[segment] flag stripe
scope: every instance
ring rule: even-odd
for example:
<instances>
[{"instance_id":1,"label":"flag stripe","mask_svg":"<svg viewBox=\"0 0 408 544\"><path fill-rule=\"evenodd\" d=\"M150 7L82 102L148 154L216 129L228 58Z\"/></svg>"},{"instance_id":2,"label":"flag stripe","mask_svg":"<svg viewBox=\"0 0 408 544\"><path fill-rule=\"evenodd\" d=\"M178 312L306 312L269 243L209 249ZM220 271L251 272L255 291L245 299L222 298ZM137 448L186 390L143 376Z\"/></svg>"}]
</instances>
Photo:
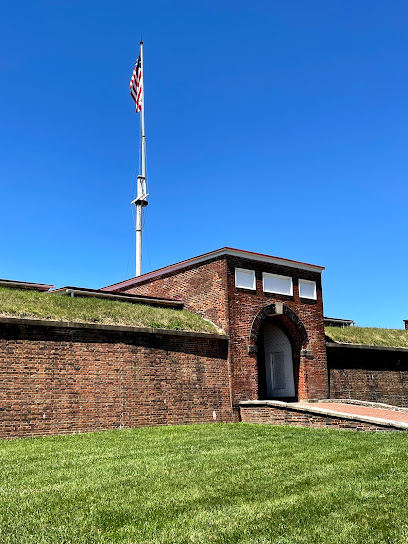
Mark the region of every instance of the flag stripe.
<instances>
[{"instance_id":1,"label":"flag stripe","mask_svg":"<svg viewBox=\"0 0 408 544\"><path fill-rule=\"evenodd\" d=\"M135 102L136 108L136 112L140 112L142 107L142 71L140 54L135 65L130 82L130 93L132 97Z\"/></svg>"}]
</instances>

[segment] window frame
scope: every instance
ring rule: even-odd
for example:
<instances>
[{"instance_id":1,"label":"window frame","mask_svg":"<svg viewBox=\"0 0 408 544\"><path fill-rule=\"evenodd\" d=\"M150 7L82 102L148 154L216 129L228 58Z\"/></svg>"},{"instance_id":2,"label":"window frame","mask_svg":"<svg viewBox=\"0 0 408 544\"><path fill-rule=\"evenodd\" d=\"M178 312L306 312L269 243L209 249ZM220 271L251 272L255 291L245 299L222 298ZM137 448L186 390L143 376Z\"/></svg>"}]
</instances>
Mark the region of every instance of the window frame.
<instances>
[{"instance_id":1,"label":"window frame","mask_svg":"<svg viewBox=\"0 0 408 544\"><path fill-rule=\"evenodd\" d=\"M317 285L316 281L311 280L307 280L299 278L299 284L298 282L299 288L299 297L302 298L312 300L317 300ZM301 285L302 283L311 285L312 283L314 286L314 296L306 296L301 294Z\"/></svg>"},{"instance_id":2,"label":"window frame","mask_svg":"<svg viewBox=\"0 0 408 544\"><path fill-rule=\"evenodd\" d=\"M282 295L287 296L293 296L293 278L289 276L287 276L276 274L271 273L263 272L262 277L263 291L266 293L270 293ZM289 293L280 291L266 289L265 286L265 278L268 277L284 280L289 280Z\"/></svg>"},{"instance_id":3,"label":"window frame","mask_svg":"<svg viewBox=\"0 0 408 544\"><path fill-rule=\"evenodd\" d=\"M256 277L255 272L254 270L239 268L235 267L235 287L241 289L245 289L249 290L256 291ZM238 285L237 276L237 272L240 272L246 274L251 273L253 277L253 280L252 287Z\"/></svg>"}]
</instances>

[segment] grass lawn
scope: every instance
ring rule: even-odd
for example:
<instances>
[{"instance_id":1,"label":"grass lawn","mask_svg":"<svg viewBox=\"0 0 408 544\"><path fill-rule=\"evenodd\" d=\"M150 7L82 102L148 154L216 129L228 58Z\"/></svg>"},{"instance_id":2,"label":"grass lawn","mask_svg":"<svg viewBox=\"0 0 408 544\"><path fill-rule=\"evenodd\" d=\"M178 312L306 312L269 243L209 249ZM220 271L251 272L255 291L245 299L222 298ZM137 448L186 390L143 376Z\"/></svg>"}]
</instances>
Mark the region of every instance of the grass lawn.
<instances>
[{"instance_id":1,"label":"grass lawn","mask_svg":"<svg viewBox=\"0 0 408 544\"><path fill-rule=\"evenodd\" d=\"M83 434L70 436L0 441L0 540L1 544L50 543L249 543L317 543L408 543L407 489L408 433L364 433L241 424L213 424L209 425L152 428Z\"/></svg>"},{"instance_id":2,"label":"grass lawn","mask_svg":"<svg viewBox=\"0 0 408 544\"><path fill-rule=\"evenodd\" d=\"M0 287L0 316L7 317L27 317L39 319L58 320L76 322L145 327L151 327L174 330L183 330L201 332L220 333L216 326L198 315L184 310L178 310L167 308L160 308L141 304L94 298L96 297L74 297L55 295L35 291L14 289Z\"/></svg>"},{"instance_id":3,"label":"grass lawn","mask_svg":"<svg viewBox=\"0 0 408 544\"><path fill-rule=\"evenodd\" d=\"M333 341L342 343L361 344L366 345L399 347L408 348L408 330L378 328L360 327L353 327L355 326L342 328L338 327L326 327L325 330L326 335Z\"/></svg>"}]
</instances>

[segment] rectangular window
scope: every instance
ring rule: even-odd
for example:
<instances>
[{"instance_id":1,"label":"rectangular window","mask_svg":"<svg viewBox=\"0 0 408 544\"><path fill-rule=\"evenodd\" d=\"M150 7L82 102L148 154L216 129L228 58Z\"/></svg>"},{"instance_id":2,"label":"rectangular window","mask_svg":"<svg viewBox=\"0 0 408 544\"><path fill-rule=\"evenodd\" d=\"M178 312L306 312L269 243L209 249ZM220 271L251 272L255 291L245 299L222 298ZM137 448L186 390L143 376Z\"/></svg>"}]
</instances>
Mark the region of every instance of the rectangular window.
<instances>
[{"instance_id":1,"label":"rectangular window","mask_svg":"<svg viewBox=\"0 0 408 544\"><path fill-rule=\"evenodd\" d=\"M316 292L316 282L307 280L299 279L299 294L301 298L305 298L312 299L316 300L317 297Z\"/></svg>"},{"instance_id":2,"label":"rectangular window","mask_svg":"<svg viewBox=\"0 0 408 544\"><path fill-rule=\"evenodd\" d=\"M268 273L263 273L263 291L267 292L288 295L293 295L293 285L291 277L282 276Z\"/></svg>"},{"instance_id":3,"label":"rectangular window","mask_svg":"<svg viewBox=\"0 0 408 544\"><path fill-rule=\"evenodd\" d=\"M245 269L235 268L235 283L236 287L254 290L256 290L255 271L247 270Z\"/></svg>"}]
</instances>

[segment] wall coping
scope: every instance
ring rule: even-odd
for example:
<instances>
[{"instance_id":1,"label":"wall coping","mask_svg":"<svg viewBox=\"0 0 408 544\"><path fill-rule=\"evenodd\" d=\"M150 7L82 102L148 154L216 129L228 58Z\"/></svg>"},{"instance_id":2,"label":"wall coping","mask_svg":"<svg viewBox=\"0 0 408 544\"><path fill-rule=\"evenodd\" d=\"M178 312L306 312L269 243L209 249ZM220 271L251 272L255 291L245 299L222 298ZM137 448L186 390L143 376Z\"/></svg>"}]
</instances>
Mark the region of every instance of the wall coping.
<instances>
[{"instance_id":1,"label":"wall coping","mask_svg":"<svg viewBox=\"0 0 408 544\"><path fill-rule=\"evenodd\" d=\"M286 409L290 411L305 412L318 415L323 415L334 418L340 418L355 421L359 421L381 426L399 428L404 430L408 430L408 424L406 423L368 416L358 415L316 407L316 408L301 406L301 404L295 403L288 403L283 401L269 400L251 400L249 401L241 401L239 405L244 407L259 406L268 406Z\"/></svg>"},{"instance_id":2,"label":"wall coping","mask_svg":"<svg viewBox=\"0 0 408 544\"><path fill-rule=\"evenodd\" d=\"M318 402L321 403L339 403L363 406L377 408L381 408L391 410L397 412L408 413L408 408L404 407L397 406L379 402L365 401L357 399L345 398L339 398L333 399L327 398L329 399L308 399L307 402L310 403Z\"/></svg>"},{"instance_id":3,"label":"wall coping","mask_svg":"<svg viewBox=\"0 0 408 544\"><path fill-rule=\"evenodd\" d=\"M403 352L408 353L408 348L397 347L385 346L361 345L362 344L339 343L335 342L326 342L326 347L333 348L359 349L364 349L376 351L386 351Z\"/></svg>"},{"instance_id":4,"label":"wall coping","mask_svg":"<svg viewBox=\"0 0 408 544\"><path fill-rule=\"evenodd\" d=\"M116 332L120 332L137 333L188 337L195 337L218 340L228 340L228 336L223 334L206 333L191 331L173 330L148 327L137 327L117 325L111 325L95 323L88 323L65 321L46 320L26 318L0 317L0 325L5 324L32 326L38 326L58 328L76 329L101 330Z\"/></svg>"}]
</instances>

